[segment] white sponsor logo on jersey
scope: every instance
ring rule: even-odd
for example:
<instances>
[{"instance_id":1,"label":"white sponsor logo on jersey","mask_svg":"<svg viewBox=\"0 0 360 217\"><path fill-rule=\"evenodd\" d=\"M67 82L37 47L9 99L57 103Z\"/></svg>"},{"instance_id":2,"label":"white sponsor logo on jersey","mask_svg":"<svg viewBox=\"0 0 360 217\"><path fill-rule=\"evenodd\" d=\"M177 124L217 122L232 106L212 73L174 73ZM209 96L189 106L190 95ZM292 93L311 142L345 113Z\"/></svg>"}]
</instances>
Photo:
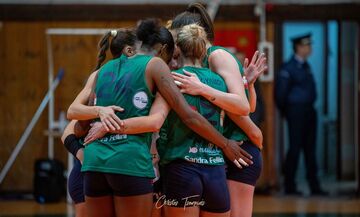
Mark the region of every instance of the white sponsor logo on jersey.
<instances>
[{"instance_id":1,"label":"white sponsor logo on jersey","mask_svg":"<svg viewBox=\"0 0 360 217\"><path fill-rule=\"evenodd\" d=\"M190 147L189 149L189 153L197 153L198 151L197 147Z\"/></svg>"},{"instance_id":2,"label":"white sponsor logo on jersey","mask_svg":"<svg viewBox=\"0 0 360 217\"><path fill-rule=\"evenodd\" d=\"M148 98L147 94L143 91L139 91L141 92L137 92L134 96L133 99L133 103L135 107L139 109L143 109L147 106L148 102Z\"/></svg>"}]
</instances>

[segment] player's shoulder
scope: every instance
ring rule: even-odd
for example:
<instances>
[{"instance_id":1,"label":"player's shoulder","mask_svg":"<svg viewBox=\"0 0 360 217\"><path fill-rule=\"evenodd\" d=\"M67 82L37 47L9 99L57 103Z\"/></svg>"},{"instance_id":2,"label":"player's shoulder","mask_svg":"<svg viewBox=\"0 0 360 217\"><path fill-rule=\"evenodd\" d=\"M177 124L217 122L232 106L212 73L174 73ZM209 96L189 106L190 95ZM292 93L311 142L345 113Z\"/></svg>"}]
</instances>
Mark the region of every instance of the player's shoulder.
<instances>
[{"instance_id":1,"label":"player's shoulder","mask_svg":"<svg viewBox=\"0 0 360 217\"><path fill-rule=\"evenodd\" d=\"M153 71L154 73L162 71L170 72L170 70L168 66L161 58L158 57L154 57L150 59L146 67L146 71L149 72L149 71Z\"/></svg>"},{"instance_id":2,"label":"player's shoulder","mask_svg":"<svg viewBox=\"0 0 360 217\"><path fill-rule=\"evenodd\" d=\"M225 61L231 60L233 59L235 60L233 56L228 51L221 49L217 49L208 55L208 58L209 62L221 64L222 63Z\"/></svg>"},{"instance_id":3,"label":"player's shoulder","mask_svg":"<svg viewBox=\"0 0 360 217\"><path fill-rule=\"evenodd\" d=\"M147 66L148 68L159 67L163 67L168 65L160 58L158 57L152 57L148 62Z\"/></svg>"},{"instance_id":4,"label":"player's shoulder","mask_svg":"<svg viewBox=\"0 0 360 217\"><path fill-rule=\"evenodd\" d=\"M214 47L210 47L209 50L208 54L209 56L210 57L223 56L223 55L228 56L226 55L231 55L231 54L228 50L223 47L217 46L212 46Z\"/></svg>"}]
</instances>

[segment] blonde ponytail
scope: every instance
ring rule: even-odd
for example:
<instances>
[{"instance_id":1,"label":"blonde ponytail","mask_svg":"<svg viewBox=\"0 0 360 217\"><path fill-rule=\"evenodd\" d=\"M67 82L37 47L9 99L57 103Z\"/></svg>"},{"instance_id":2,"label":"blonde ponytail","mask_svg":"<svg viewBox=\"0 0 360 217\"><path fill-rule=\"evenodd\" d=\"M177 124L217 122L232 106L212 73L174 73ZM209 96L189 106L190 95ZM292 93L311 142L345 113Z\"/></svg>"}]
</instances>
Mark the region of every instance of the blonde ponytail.
<instances>
[{"instance_id":1,"label":"blonde ponytail","mask_svg":"<svg viewBox=\"0 0 360 217\"><path fill-rule=\"evenodd\" d=\"M181 29L178 34L177 39L177 44L185 57L189 58L198 59L202 59L204 56L206 52L206 34L204 28L200 26L197 24L191 24L183 27Z\"/></svg>"}]
</instances>

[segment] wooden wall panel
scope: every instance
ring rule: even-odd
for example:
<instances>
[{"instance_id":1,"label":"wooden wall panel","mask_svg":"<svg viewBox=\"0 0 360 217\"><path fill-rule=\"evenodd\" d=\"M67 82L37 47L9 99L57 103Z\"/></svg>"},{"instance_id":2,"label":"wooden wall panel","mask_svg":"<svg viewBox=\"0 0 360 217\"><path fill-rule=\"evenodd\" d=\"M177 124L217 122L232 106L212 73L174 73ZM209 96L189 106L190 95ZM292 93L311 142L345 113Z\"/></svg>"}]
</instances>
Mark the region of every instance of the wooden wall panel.
<instances>
[{"instance_id":1,"label":"wooden wall panel","mask_svg":"<svg viewBox=\"0 0 360 217\"><path fill-rule=\"evenodd\" d=\"M42 68L43 62L42 55L44 53L39 45L42 41L36 40L38 36L39 24L31 25L27 25L19 23L8 24L4 22L1 34L3 38L1 42L1 49L4 53L3 63L0 70L1 78L1 86L3 90L0 97L1 107L0 123L1 151L1 169L9 155L20 137L41 99L41 94L46 81L42 79L42 74L37 72L45 71ZM31 183L31 178L32 166L35 159L41 156L44 151L44 145L43 137L39 135L44 124L46 124L46 118L43 116L39 121L27 143L11 170L9 175L1 186L7 186L7 189L17 189L22 190L28 188Z\"/></svg>"},{"instance_id":2,"label":"wooden wall panel","mask_svg":"<svg viewBox=\"0 0 360 217\"><path fill-rule=\"evenodd\" d=\"M0 168L2 168L43 98L48 88L47 55L45 32L46 28L106 28L131 26L135 22L14 22L6 21L0 30L0 104L1 108L0 115ZM59 112L66 110L76 95L81 89L88 76L93 70L96 64L97 46L100 36L52 36L52 40L54 56L55 74L59 68L64 68L65 76L55 93L55 117L58 118ZM11 170L0 187L0 191L32 191L33 166L36 159L47 157L47 137L42 133L47 127L47 108L38 122ZM274 160L273 118L272 83L261 84L266 106L266 119L262 127L265 147L263 152L264 158L264 169L260 184L264 185L274 178L274 173L271 166ZM67 154L58 138L55 142L55 157L66 163Z\"/></svg>"},{"instance_id":3,"label":"wooden wall panel","mask_svg":"<svg viewBox=\"0 0 360 217\"><path fill-rule=\"evenodd\" d=\"M48 27L104 28L129 26L134 23L114 22L65 22L61 23L43 22L4 22L0 31L0 87L0 105L1 109L0 116L0 169L3 167L43 98L48 88L47 53L45 31ZM97 43L101 36L52 36L55 71L62 67L65 71L65 76L55 93L55 117L58 118L59 112L66 110L85 82L87 77L96 65ZM33 166L36 159L47 157L47 137L42 133L47 127L47 108L39 120L30 136L4 181L0 186L0 191L32 191ZM66 152L58 138L55 142L55 157L66 163Z\"/></svg>"}]
</instances>

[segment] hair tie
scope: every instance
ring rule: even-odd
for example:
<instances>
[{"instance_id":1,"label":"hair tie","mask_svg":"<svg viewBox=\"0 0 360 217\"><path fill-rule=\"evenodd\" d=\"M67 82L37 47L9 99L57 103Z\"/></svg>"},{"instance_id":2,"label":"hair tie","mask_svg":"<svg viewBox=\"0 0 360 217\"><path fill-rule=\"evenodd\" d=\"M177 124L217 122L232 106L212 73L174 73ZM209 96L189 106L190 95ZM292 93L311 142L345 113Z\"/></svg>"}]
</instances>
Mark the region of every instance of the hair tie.
<instances>
[{"instance_id":1,"label":"hair tie","mask_svg":"<svg viewBox=\"0 0 360 217\"><path fill-rule=\"evenodd\" d=\"M118 36L117 35L117 30L111 30L110 33L111 31L111 36L114 37Z\"/></svg>"}]
</instances>

